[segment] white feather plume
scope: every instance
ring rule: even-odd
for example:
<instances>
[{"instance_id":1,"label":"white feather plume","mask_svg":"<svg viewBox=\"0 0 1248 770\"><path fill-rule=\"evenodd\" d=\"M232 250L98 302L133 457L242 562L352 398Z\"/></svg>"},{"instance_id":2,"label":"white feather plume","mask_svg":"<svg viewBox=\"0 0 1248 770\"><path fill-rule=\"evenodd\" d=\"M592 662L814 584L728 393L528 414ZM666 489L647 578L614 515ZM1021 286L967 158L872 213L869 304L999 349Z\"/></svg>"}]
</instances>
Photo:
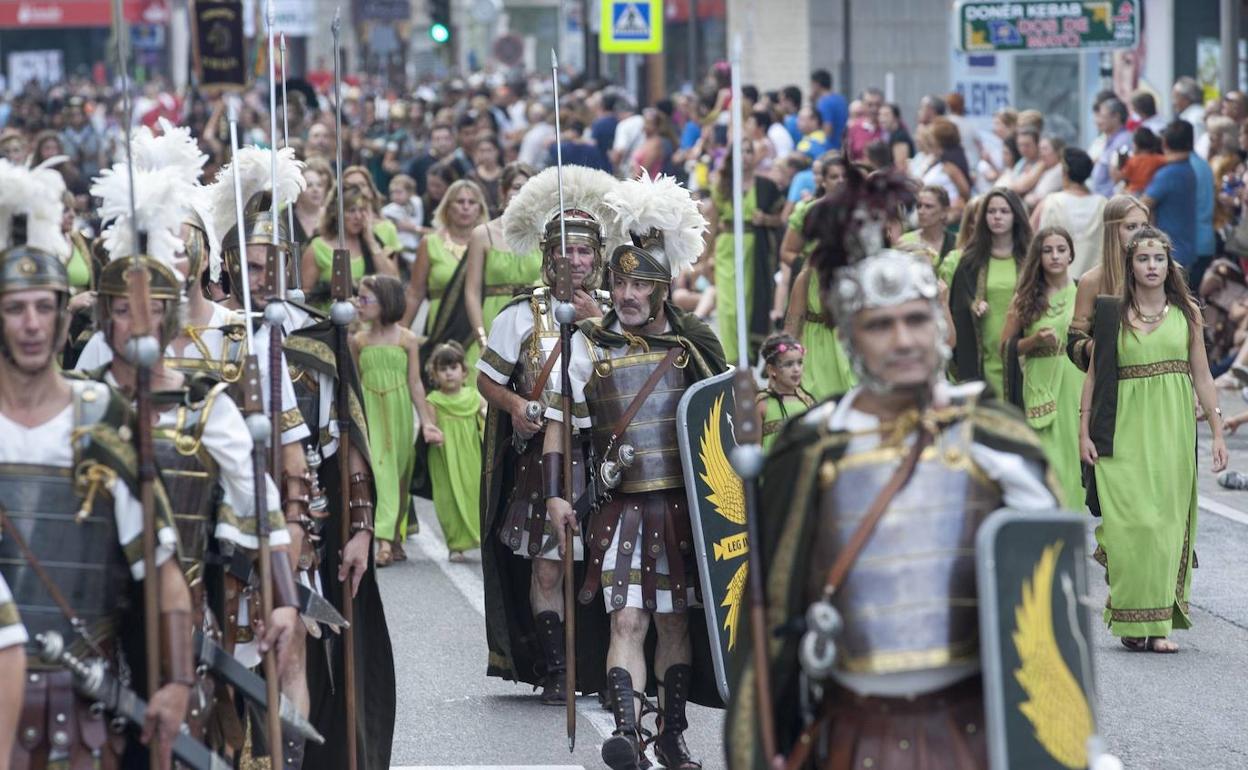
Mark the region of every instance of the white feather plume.
<instances>
[{"instance_id":1,"label":"white feather plume","mask_svg":"<svg viewBox=\"0 0 1248 770\"><path fill-rule=\"evenodd\" d=\"M272 190L270 149L253 146L241 148L231 162L222 167L213 183L209 187L209 206L211 216L203 218L209 230L211 248L209 262L211 280L216 280L220 275L224 246L223 239L237 223L236 205L234 191L234 175L238 169L244 206L256 193ZM302 175L304 163L295 159L294 149L288 147L277 151L277 178L275 202L279 209L294 203L307 184Z\"/></svg>"},{"instance_id":2,"label":"white feather plume","mask_svg":"<svg viewBox=\"0 0 1248 770\"><path fill-rule=\"evenodd\" d=\"M189 128L176 126L162 116L158 121L161 133L157 135L147 125L138 129L131 140L132 156L136 170L166 170L189 175L192 181L198 181L208 157L200 149Z\"/></svg>"},{"instance_id":3,"label":"white feather plume","mask_svg":"<svg viewBox=\"0 0 1248 770\"><path fill-rule=\"evenodd\" d=\"M637 179L622 181L605 199L605 203L616 213L615 220L621 239L628 241L630 234L643 235L653 229L661 231L664 237L664 249L673 278L694 264L702 254L707 222L688 190L680 186L672 176L662 175L652 181L644 171Z\"/></svg>"},{"instance_id":4,"label":"white feather plume","mask_svg":"<svg viewBox=\"0 0 1248 770\"><path fill-rule=\"evenodd\" d=\"M63 195L66 188L61 174L46 163L32 170L0 159L0 249L12 246L11 217L20 214L27 215L27 245L65 259L70 254L68 240L61 234L61 221L63 210Z\"/></svg>"},{"instance_id":5,"label":"white feather plume","mask_svg":"<svg viewBox=\"0 0 1248 770\"><path fill-rule=\"evenodd\" d=\"M147 236L146 254L174 269L175 256L184 247L179 231L192 212L191 202L199 192L199 188L189 176L162 169L134 169L135 215L131 213L129 172L125 163L118 163L96 176L90 194L101 199L99 211L102 223L108 224L103 231L103 244L110 260L133 255L138 251L133 239L134 225Z\"/></svg>"},{"instance_id":6,"label":"white feather plume","mask_svg":"<svg viewBox=\"0 0 1248 770\"><path fill-rule=\"evenodd\" d=\"M526 254L538 249L546 224L559 213L559 186L557 169L552 167L544 170L527 181L510 201L503 215L503 233L509 249L515 254ZM620 182L606 172L582 166L568 165L563 168L564 209L580 209L594 216L601 224L608 254L620 243L620 228L614 224L615 212L604 201L608 193L617 188Z\"/></svg>"}]
</instances>

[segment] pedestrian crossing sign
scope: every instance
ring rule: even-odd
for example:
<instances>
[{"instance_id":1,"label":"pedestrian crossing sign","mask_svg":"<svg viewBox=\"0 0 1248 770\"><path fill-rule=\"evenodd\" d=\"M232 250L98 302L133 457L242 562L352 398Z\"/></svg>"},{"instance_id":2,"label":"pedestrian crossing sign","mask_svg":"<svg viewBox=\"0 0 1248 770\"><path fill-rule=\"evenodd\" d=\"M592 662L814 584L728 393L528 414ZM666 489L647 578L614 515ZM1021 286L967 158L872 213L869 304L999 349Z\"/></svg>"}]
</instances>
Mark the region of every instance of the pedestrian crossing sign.
<instances>
[{"instance_id":1,"label":"pedestrian crossing sign","mask_svg":"<svg viewBox=\"0 0 1248 770\"><path fill-rule=\"evenodd\" d=\"M604 53L661 53L663 46L663 31L664 21L662 0L603 0L600 41L600 50Z\"/></svg>"}]
</instances>

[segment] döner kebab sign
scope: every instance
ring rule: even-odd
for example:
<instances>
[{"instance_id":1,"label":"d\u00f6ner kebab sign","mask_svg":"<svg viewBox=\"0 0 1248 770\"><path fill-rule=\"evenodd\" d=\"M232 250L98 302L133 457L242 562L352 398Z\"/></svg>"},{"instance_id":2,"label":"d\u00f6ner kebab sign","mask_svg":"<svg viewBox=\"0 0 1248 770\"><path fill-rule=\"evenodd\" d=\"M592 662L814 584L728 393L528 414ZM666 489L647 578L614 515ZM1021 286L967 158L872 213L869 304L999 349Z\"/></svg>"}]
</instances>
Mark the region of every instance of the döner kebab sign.
<instances>
[{"instance_id":1,"label":"d\u00f6ner kebab sign","mask_svg":"<svg viewBox=\"0 0 1248 770\"><path fill-rule=\"evenodd\" d=\"M955 7L959 29L958 41L960 50L970 53L1004 53L1015 52L1038 53L1120 48L1131 48L1137 44L1139 32L1139 0L1091 0L1011 2L984 0L960 0Z\"/></svg>"}]
</instances>

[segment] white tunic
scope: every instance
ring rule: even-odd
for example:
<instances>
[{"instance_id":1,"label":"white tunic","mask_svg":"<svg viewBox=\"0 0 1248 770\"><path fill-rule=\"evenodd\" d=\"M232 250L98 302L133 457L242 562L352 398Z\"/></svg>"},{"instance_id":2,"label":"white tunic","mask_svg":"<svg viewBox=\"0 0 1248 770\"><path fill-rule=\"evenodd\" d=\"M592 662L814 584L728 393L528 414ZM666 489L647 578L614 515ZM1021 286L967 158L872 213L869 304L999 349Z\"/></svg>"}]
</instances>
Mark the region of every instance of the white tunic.
<instances>
[{"instance_id":1,"label":"white tunic","mask_svg":"<svg viewBox=\"0 0 1248 770\"><path fill-rule=\"evenodd\" d=\"M21 621L9 588L4 578L0 574L0 649L23 645L28 641L28 635L24 625Z\"/></svg>"}]
</instances>

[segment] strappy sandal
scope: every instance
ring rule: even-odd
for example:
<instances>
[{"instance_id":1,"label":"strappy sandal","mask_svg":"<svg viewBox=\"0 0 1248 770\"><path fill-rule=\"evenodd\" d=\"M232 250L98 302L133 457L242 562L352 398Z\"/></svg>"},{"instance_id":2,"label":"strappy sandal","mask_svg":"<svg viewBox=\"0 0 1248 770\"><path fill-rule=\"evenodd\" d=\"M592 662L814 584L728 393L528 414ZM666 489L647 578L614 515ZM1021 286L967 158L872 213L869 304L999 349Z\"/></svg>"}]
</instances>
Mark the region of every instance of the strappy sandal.
<instances>
[{"instance_id":1,"label":"strappy sandal","mask_svg":"<svg viewBox=\"0 0 1248 770\"><path fill-rule=\"evenodd\" d=\"M1124 647L1133 652L1151 652L1161 654L1175 654L1178 650L1177 644L1175 647L1166 649L1158 647L1158 642L1169 641L1164 637L1122 637L1121 641Z\"/></svg>"},{"instance_id":2,"label":"strappy sandal","mask_svg":"<svg viewBox=\"0 0 1248 770\"><path fill-rule=\"evenodd\" d=\"M390 566L393 561L393 554L390 545L387 541L383 541L379 547L378 551L375 558L375 564L378 569Z\"/></svg>"},{"instance_id":3,"label":"strappy sandal","mask_svg":"<svg viewBox=\"0 0 1248 770\"><path fill-rule=\"evenodd\" d=\"M408 556L403 548L402 541L396 539L391 545L392 560L395 562L403 562L408 560Z\"/></svg>"}]
</instances>

